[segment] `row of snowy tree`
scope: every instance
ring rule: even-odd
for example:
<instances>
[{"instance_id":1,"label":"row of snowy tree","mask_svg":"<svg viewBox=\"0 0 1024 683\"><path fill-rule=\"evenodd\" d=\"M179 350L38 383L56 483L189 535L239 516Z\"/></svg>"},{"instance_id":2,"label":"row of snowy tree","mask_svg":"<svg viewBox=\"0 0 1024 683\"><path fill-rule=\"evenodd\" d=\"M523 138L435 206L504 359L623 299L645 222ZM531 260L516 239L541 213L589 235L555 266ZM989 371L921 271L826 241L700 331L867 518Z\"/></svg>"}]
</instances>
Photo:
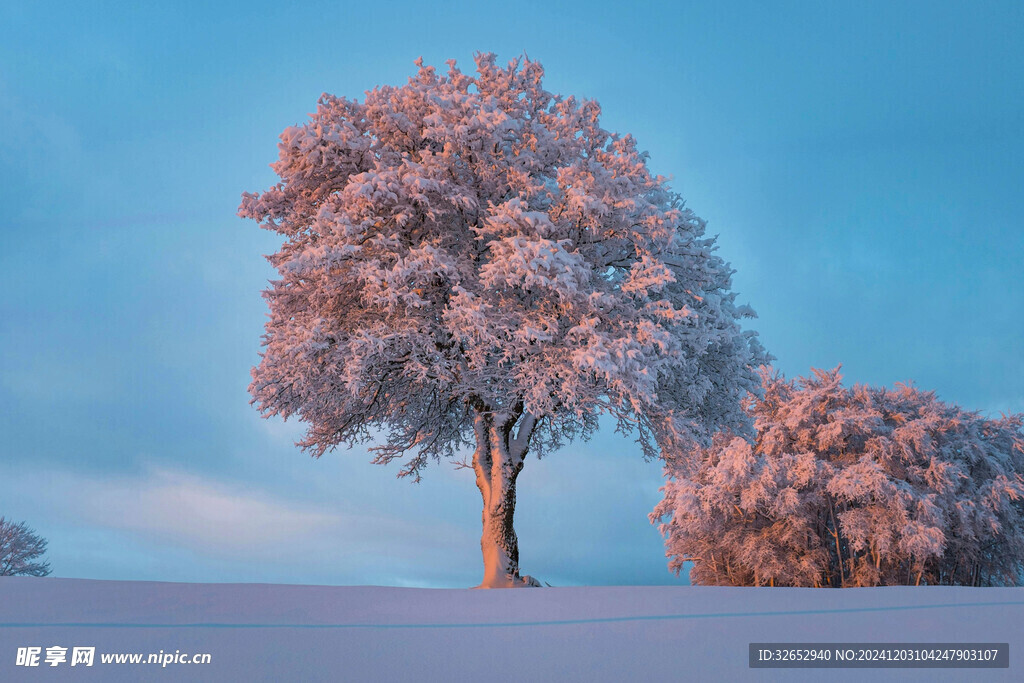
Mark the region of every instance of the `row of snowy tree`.
<instances>
[{"instance_id":1,"label":"row of snowy tree","mask_svg":"<svg viewBox=\"0 0 1024 683\"><path fill-rule=\"evenodd\" d=\"M891 390L865 386L843 387L839 369L816 372L809 378L790 381L764 370L762 396L749 398L745 406L757 432L753 440L725 432L717 434L710 446L669 458L665 496L651 517L662 521L671 568L679 571L690 561L693 584L848 587L905 584L988 586L1020 584L1024 552L1024 434L1021 415L990 419L938 400L934 394L901 384Z\"/></svg>"},{"instance_id":2,"label":"row of snowy tree","mask_svg":"<svg viewBox=\"0 0 1024 683\"><path fill-rule=\"evenodd\" d=\"M309 427L300 445L317 457L338 447L373 442L376 463L402 462L400 473L417 479L431 460L456 459L472 448L472 468L482 499L483 587L537 585L521 574L514 520L517 481L528 458L593 435L603 415L636 438L645 456L665 458L671 480L653 518L663 520L673 568L693 559L692 580L702 583L844 586L901 583L999 584L1016 582L1021 558L1021 419L986 420L907 387L892 391L842 387L836 371L793 384L766 374L760 391L756 369L772 359L742 322L755 314L731 292L731 267L715 253L715 240L663 178L652 173L634 138L601 128L599 104L546 91L541 64L524 58L500 67L493 54L477 54L475 74L463 72L450 60L446 74L422 63L406 85L376 87L361 101L324 94L307 122L283 131L274 170L281 180L263 192L245 193L238 213L283 237L281 249L267 258L280 275L264 293L271 313L249 393L264 417L298 418Z\"/></svg>"}]
</instances>

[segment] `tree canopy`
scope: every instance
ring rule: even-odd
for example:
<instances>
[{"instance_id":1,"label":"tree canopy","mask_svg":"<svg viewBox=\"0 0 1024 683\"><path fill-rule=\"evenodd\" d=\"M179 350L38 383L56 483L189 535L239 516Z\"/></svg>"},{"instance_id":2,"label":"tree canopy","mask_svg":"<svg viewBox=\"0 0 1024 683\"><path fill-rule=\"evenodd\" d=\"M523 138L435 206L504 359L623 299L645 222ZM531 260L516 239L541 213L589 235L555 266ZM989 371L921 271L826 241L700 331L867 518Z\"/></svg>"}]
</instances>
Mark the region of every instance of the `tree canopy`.
<instances>
[{"instance_id":1,"label":"tree canopy","mask_svg":"<svg viewBox=\"0 0 1024 683\"><path fill-rule=\"evenodd\" d=\"M367 93L364 103L324 94L309 122L284 131L275 168L282 182L262 194L246 194L239 212L286 237L283 249L268 258L282 275L265 294L271 309L262 361L250 389L264 414L298 415L311 426L303 445L319 454L336 445L373 438L372 428L384 431L389 440L376 448L383 462L412 449L418 453L404 471L416 474L430 456L443 456L472 441L472 407L524 412L546 417L535 433L538 445L552 446L597 428L596 414L606 411L629 427L637 427L646 452L656 454L651 437L661 433L701 434L735 420L739 397L756 382L749 367L757 341L735 323L749 309L733 306L729 267L713 253L713 239L704 238L704 224L648 168L632 137L612 135L599 126L597 103L553 96L541 87L542 67L529 60L499 69L493 55L479 55L477 78L461 73L451 61L447 77L424 65L405 87L381 87Z\"/></svg>"},{"instance_id":2,"label":"tree canopy","mask_svg":"<svg viewBox=\"0 0 1024 683\"><path fill-rule=\"evenodd\" d=\"M711 446L669 461L664 498L651 516L661 520L671 568L679 572L687 561L694 562L690 575L692 583L734 585L857 586L912 584L947 585L1015 585L1021 583L1024 560L1024 415L988 419L939 400L935 395L904 384L892 389L865 386L843 387L838 369L791 381L764 371L762 397L750 397L746 408L755 422L756 437L753 441L724 432L716 436Z\"/></svg>"},{"instance_id":3,"label":"tree canopy","mask_svg":"<svg viewBox=\"0 0 1024 683\"><path fill-rule=\"evenodd\" d=\"M40 560L46 551L47 541L39 536L27 526L25 522L15 523L0 516L0 576L47 576L50 572L50 563Z\"/></svg>"}]
</instances>

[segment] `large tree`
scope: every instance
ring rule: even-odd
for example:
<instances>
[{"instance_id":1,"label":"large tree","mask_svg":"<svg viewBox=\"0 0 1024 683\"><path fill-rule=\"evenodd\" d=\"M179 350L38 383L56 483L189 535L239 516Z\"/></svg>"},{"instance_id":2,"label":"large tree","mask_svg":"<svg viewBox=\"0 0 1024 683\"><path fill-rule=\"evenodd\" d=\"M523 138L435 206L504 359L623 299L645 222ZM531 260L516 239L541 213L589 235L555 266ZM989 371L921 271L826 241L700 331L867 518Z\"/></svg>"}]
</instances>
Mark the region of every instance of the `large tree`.
<instances>
[{"instance_id":1,"label":"large tree","mask_svg":"<svg viewBox=\"0 0 1024 683\"><path fill-rule=\"evenodd\" d=\"M284 245L268 259L281 275L264 294L270 308L261 363L254 370L250 393L263 416L296 416L309 426L301 445L317 457L339 445L371 442L378 464L406 457L398 476L418 477L430 459L455 458L468 446L483 502L482 546L486 587L523 585L513 522L516 483L530 450L538 456L596 431L602 413L636 438L648 458L743 422L740 397L756 387L755 367L764 355L753 333L741 331L737 320L753 312L734 303L728 265L714 253L714 239L704 237L704 225L647 165L633 138L601 129L597 102L554 96L542 87L542 66L525 58L499 68L492 54L477 55L475 76L463 74L451 60L445 76L418 60L419 72L405 85L368 91L363 102L324 94L307 123L284 130L274 168L281 181L262 194L244 194L239 213L284 236Z\"/></svg>"}]
</instances>

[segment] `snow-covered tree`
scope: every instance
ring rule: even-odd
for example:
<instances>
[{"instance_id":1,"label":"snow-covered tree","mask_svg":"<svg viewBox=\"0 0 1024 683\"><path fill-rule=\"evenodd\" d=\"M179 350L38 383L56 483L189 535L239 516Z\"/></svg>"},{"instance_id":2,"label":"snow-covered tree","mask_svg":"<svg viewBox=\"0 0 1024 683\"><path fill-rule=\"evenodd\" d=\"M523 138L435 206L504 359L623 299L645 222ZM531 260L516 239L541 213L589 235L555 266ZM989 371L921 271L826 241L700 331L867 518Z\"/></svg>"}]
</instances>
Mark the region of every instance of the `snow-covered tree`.
<instances>
[{"instance_id":1,"label":"snow-covered tree","mask_svg":"<svg viewBox=\"0 0 1024 683\"><path fill-rule=\"evenodd\" d=\"M239 213L286 237L281 250L267 258L281 275L264 294L270 308L261 361L249 390L263 416L297 417L309 426L300 445L318 457L337 446L371 442L377 464L405 458L399 475L417 478L430 459L457 458L464 447L473 448L472 465L483 501L484 587L523 585L513 522L516 483L529 451L541 455L594 432L603 413L636 437L646 457L728 427L742 429L741 397L758 386L755 368L764 358L754 333L741 331L737 320L754 313L734 303L728 265L714 253L714 239L705 237L705 226L647 165L633 138L601 129L597 102L554 96L542 87L542 66L525 58L499 68L492 54L477 55L475 76L464 74L450 60L446 76L418 61L419 72L405 85L368 91L363 102L324 94L308 123L284 130L274 168L281 181L261 194L244 194Z\"/></svg>"},{"instance_id":2,"label":"snow-covered tree","mask_svg":"<svg viewBox=\"0 0 1024 683\"><path fill-rule=\"evenodd\" d=\"M862 386L843 388L839 368L793 382L763 370L763 397L750 397L745 405L755 424L756 436L752 441L723 431L715 436L711 446L667 460L665 496L652 514L652 521L662 520L670 568L678 572L692 560L691 581L703 585L870 586L904 584L957 585L1017 585L1024 574L1024 415L989 419L938 400L934 394L901 384L892 390Z\"/></svg>"},{"instance_id":3,"label":"snow-covered tree","mask_svg":"<svg viewBox=\"0 0 1024 683\"><path fill-rule=\"evenodd\" d=\"M46 551L47 541L36 534L23 522L16 523L0 518L0 576L46 576L51 572L49 563L40 560Z\"/></svg>"}]
</instances>

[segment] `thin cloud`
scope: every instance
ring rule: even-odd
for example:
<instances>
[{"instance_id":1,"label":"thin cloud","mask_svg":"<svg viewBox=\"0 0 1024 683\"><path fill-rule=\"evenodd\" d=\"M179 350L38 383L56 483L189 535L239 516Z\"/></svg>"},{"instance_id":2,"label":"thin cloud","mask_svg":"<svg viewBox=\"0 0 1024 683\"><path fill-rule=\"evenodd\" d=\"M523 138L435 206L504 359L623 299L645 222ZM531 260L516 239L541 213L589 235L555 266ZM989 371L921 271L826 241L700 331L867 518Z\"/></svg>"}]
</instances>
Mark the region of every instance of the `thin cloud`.
<instances>
[{"instance_id":1,"label":"thin cloud","mask_svg":"<svg viewBox=\"0 0 1024 683\"><path fill-rule=\"evenodd\" d=\"M332 568L342 581L374 582L370 577L386 569L402 571L417 558L454 548L472 549L472 538L462 529L439 520L384 514L372 509L367 513L352 511L352 506L366 503L326 500L322 495L311 501L296 501L271 494L259 488L227 483L212 478L169 468L151 467L138 474L105 477L87 476L66 471L6 468L0 487L0 499L5 492L13 495L15 506L38 519L49 517L51 528L77 528L78 533L103 530L123 535L125 547L149 548L161 552L176 548L188 552L182 555L228 562L246 576L245 568L255 563L269 572L274 566L279 574L300 566L305 570Z\"/></svg>"},{"instance_id":2,"label":"thin cloud","mask_svg":"<svg viewBox=\"0 0 1024 683\"><path fill-rule=\"evenodd\" d=\"M262 492L224 485L197 476L164 469L156 469L141 479L118 479L91 482L89 495L80 497L71 504L89 521L109 528L122 529L201 550L271 554L282 547L313 538L344 521L337 515L327 514L273 498Z\"/></svg>"}]
</instances>

